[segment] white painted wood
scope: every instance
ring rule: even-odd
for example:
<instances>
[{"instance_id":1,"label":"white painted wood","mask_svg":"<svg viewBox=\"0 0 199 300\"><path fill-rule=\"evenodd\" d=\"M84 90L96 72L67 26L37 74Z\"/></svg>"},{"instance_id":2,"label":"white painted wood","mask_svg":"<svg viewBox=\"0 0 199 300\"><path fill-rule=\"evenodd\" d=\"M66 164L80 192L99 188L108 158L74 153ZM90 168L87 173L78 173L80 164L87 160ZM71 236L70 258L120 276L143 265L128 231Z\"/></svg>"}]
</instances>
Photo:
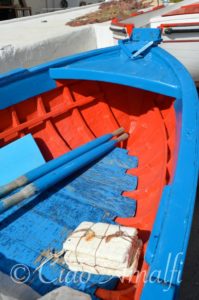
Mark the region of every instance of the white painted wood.
<instances>
[{"instance_id":1,"label":"white painted wood","mask_svg":"<svg viewBox=\"0 0 199 300\"><path fill-rule=\"evenodd\" d=\"M198 82L199 80L199 33L177 33L173 34L163 34L163 39L164 43L161 44L161 47L170 53L174 56L186 67L193 77L194 81ZM156 28L163 24L168 24L191 23L199 23L199 14L188 14L186 15L181 15L161 17L161 16L151 19L150 24L151 28ZM179 42L183 40L185 42Z\"/></svg>"}]
</instances>

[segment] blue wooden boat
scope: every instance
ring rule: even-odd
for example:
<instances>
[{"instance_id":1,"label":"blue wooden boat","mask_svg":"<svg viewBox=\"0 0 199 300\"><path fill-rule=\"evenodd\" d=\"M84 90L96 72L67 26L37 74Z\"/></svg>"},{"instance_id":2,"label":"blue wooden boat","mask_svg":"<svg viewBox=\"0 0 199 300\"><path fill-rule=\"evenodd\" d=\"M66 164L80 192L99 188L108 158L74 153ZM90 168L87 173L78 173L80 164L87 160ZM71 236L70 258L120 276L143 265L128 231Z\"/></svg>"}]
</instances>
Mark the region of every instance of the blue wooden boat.
<instances>
[{"instance_id":1,"label":"blue wooden boat","mask_svg":"<svg viewBox=\"0 0 199 300\"><path fill-rule=\"evenodd\" d=\"M130 39L122 41L117 46L92 51L64 58L29 69L20 69L0 76L0 160L1 168L0 185L3 186L16 178L66 153L79 146L122 127L130 134L128 140L120 143L118 147L113 149L82 169L46 190L11 207L0 215L0 271L9 275L17 264L25 265L29 271L27 279L22 269L18 277L42 296L64 284L90 294L93 299L121 300L130 299L173 299L177 297L190 234L198 176L198 98L196 89L190 74L177 60L158 46L161 41L160 29L134 29ZM63 243L70 231L76 228L82 221L117 223L138 228L143 247L139 263L138 272L131 278L125 278L121 281L117 277L106 280L100 275L92 275L89 280L82 283L79 279L82 274L77 274L76 282L65 265L47 263L41 272L45 283L41 279L37 271L40 258L46 259L46 252L61 251ZM72 280L61 282L57 279L62 271ZM0 199L2 206L4 198Z\"/></svg>"}]
</instances>

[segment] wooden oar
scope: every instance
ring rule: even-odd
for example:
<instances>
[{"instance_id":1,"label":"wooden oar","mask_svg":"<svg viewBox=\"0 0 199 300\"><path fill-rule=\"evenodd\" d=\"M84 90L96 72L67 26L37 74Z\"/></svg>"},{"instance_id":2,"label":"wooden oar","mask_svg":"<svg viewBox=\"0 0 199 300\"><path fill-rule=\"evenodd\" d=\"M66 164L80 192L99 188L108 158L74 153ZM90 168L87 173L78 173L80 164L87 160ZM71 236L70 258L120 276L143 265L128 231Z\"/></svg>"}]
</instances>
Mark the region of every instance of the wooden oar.
<instances>
[{"instance_id":1,"label":"wooden oar","mask_svg":"<svg viewBox=\"0 0 199 300\"><path fill-rule=\"evenodd\" d=\"M30 197L37 195L55 185L59 182L66 178L70 176L81 169L89 165L89 164L102 157L116 147L117 143L125 140L128 138L128 134L124 133L116 139L107 142L85 153L81 156L69 162L41 177L26 186L20 191L8 197L1 200L0 203L0 213L2 213L11 207Z\"/></svg>"},{"instance_id":2,"label":"wooden oar","mask_svg":"<svg viewBox=\"0 0 199 300\"><path fill-rule=\"evenodd\" d=\"M106 142L112 138L121 134L124 132L124 128L120 128L109 134L104 135L73 150L67 153L63 154L63 155L40 166L15 179L15 180L7 184L0 187L0 197L4 197L4 196L17 188L21 187L28 184L29 183L34 181L38 178L45 175L53 170L83 154L100 145Z\"/></svg>"}]
</instances>

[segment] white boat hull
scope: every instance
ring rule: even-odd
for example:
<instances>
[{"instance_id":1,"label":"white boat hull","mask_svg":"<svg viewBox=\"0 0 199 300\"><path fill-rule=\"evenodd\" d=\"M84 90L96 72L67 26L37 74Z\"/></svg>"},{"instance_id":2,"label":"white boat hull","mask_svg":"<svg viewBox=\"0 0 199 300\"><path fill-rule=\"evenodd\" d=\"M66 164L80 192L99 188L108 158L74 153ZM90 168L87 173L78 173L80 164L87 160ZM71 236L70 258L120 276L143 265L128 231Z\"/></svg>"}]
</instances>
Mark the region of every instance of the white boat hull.
<instances>
[{"instance_id":1,"label":"white boat hull","mask_svg":"<svg viewBox=\"0 0 199 300\"><path fill-rule=\"evenodd\" d=\"M163 29L163 42L160 46L174 56L188 69L197 85L199 84L199 32L184 32L178 33L166 34ZM164 16L151 19L150 23L150 27L154 28L161 27L165 27L162 25L171 26L175 30L193 28L199 28L199 13L197 14L174 15L172 16ZM188 25L191 24L191 26Z\"/></svg>"},{"instance_id":2,"label":"white boat hull","mask_svg":"<svg viewBox=\"0 0 199 300\"><path fill-rule=\"evenodd\" d=\"M162 37L164 42L160 45L163 48L174 56L188 69L198 86L199 84L199 5L196 1L188 0L153 11L123 20L112 20L111 28L115 42L129 37L134 27L146 27L157 28L161 27L163 31ZM167 32L169 28L170 33Z\"/></svg>"},{"instance_id":3,"label":"white boat hull","mask_svg":"<svg viewBox=\"0 0 199 300\"><path fill-rule=\"evenodd\" d=\"M199 42L176 42L172 43L164 43L160 46L174 56L188 69L192 76L195 82L199 84Z\"/></svg>"}]
</instances>

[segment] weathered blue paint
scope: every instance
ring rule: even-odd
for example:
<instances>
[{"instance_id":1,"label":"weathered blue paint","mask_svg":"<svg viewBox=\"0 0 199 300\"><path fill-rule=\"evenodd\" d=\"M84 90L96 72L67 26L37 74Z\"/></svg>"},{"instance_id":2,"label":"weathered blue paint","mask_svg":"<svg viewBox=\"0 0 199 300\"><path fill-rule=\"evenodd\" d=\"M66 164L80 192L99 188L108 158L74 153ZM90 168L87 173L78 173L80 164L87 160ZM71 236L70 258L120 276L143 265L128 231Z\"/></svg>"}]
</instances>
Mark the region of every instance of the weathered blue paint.
<instances>
[{"instance_id":1,"label":"weathered blue paint","mask_svg":"<svg viewBox=\"0 0 199 300\"><path fill-rule=\"evenodd\" d=\"M62 180L68 176L70 176L76 172L87 166L108 153L117 145L117 141L112 140L112 141L107 142L97 147L96 148L85 153L81 156L56 169L45 176L41 177L34 181L34 185L36 188L37 192L42 192L47 189L51 187L52 185L57 183L61 180Z\"/></svg>"},{"instance_id":2,"label":"weathered blue paint","mask_svg":"<svg viewBox=\"0 0 199 300\"><path fill-rule=\"evenodd\" d=\"M77 289L83 290L92 294L96 290L97 286L109 288L113 288L116 282L115 278L112 279L107 276L92 276L88 282L80 284L79 279L75 284L73 279L68 283L54 280L60 276L62 280L71 278L76 275L69 271L66 266L54 265L47 264L40 273L34 271L39 264L38 257L45 258L43 251L52 250L61 251L62 245L68 234L78 226L80 222L85 221L114 223L113 220L117 215L126 217L132 215L135 209L135 201L122 196L122 190L136 189L136 178L127 174L125 170L137 167L137 159L128 155L127 150L117 148L82 173L76 174L75 178L71 178L69 182L65 180L51 189L35 198L26 200L17 207L14 207L0 216L0 227L1 231L0 238L0 269L5 273L9 274L13 266L20 263L28 266L30 270L30 277L27 283L42 295L61 285L67 285ZM76 279L83 275L85 281L89 274L84 274L78 273ZM42 283L41 278L47 282L53 281L47 284ZM81 198L79 194L80 189L82 191ZM125 207L125 211L123 206L122 201L124 201ZM87 182L87 189L85 189L85 182ZM8 171L12 173L12 168ZM97 173L97 177L92 176Z\"/></svg>"},{"instance_id":3,"label":"weathered blue paint","mask_svg":"<svg viewBox=\"0 0 199 300\"><path fill-rule=\"evenodd\" d=\"M31 183L27 185L19 191L1 200L0 213L2 213L9 209L13 206L19 203L25 199L35 196L45 191L58 183L68 177L72 175L93 163L104 156L116 147L118 140L112 140L105 143L89 151L61 166L55 169L41 177L40 177ZM122 206L125 207L125 205Z\"/></svg>"},{"instance_id":4,"label":"weathered blue paint","mask_svg":"<svg viewBox=\"0 0 199 300\"><path fill-rule=\"evenodd\" d=\"M77 55L35 68L30 69L29 79L32 85L38 73L42 73L46 80L38 90L36 84L34 91L26 92L26 74L21 71L10 77L2 77L0 81L0 108L6 107L39 93L53 88L55 84L54 79L76 79L105 81L135 87L176 98L175 104L177 136L176 141L176 161L175 176L169 186L165 187L160 204L156 221L150 239L146 255L146 259L149 264L149 276L153 278L155 283L148 282L144 287L141 299L173 299L179 286L178 275L180 280L187 248L191 225L198 174L198 134L199 130L198 115L199 110L198 97L194 84L187 70L173 57L163 50L154 46L137 59L131 60L119 45L118 46ZM3 225L9 227L1 243L1 251L8 261L13 259L13 253L16 254L16 261L27 260L31 265L33 257L22 247L22 240L28 240L29 236L34 236L34 242L32 248L36 249L41 239L40 234L42 233L46 235L45 226L50 223L43 220L44 216L40 205L49 204L46 210L50 215L52 222L58 217L58 224L63 224L64 220L62 210L67 201L62 205L54 207L52 202L48 200L38 204L38 200L34 200L37 204L34 208L32 200L27 203L27 210L21 209L15 217L14 226L11 212L6 212L7 218ZM24 255L19 257L19 253L16 249L16 243L8 239L9 232L14 236L18 227L18 223L30 225L19 237L20 249ZM30 213L30 206L33 212L37 207L37 222L43 224L39 234L36 230L30 231L32 223L32 215L26 220L22 218ZM135 50L140 48L140 44L143 40L142 36L136 38L134 34L131 39L124 42L123 47L127 46L135 39ZM62 240L52 224L51 231L48 235L56 236L58 241ZM163 286L169 287L171 283L171 290L163 295ZM170 252L172 253L168 273L166 269ZM174 266L176 254L183 253L177 260ZM171 274L173 266L177 271L171 278ZM3 269L8 264L3 260ZM35 252L36 257L39 251ZM46 278L48 273L46 270Z\"/></svg>"},{"instance_id":5,"label":"weathered blue paint","mask_svg":"<svg viewBox=\"0 0 199 300\"><path fill-rule=\"evenodd\" d=\"M107 134L98 138L97 138L92 141L85 144L67 153L36 168L31 170L28 172L20 174L20 177L14 178L15 180L3 186L0 186L0 197L1 197L9 193L13 190L24 185L34 181L38 178L43 176L48 173L66 163L72 160L94 148L106 142L112 138L113 138L114 134L115 133L111 134ZM0 151L0 155L1 155L1 151L8 154L8 157L11 156L9 152L7 148ZM27 149L25 147L21 149L21 153L24 153L23 149ZM7 164L7 160L5 159L3 163L3 164ZM12 146L7 146L12 148L13 144L10 145ZM123 132L123 128L119 132ZM28 151L25 155L29 155ZM14 154L15 149L14 151L13 149L13 154ZM5 182L6 180L6 175L5 177ZM34 156L33 155L33 160L34 160ZM13 158L14 156L15 155L12 155ZM1 156L4 157L4 155Z\"/></svg>"},{"instance_id":6,"label":"weathered blue paint","mask_svg":"<svg viewBox=\"0 0 199 300\"><path fill-rule=\"evenodd\" d=\"M99 199L97 206L105 210L107 209L107 202L109 205L109 211L116 216L118 214L123 217L127 216L130 217L135 214L135 202L130 200L130 199L121 195L121 190L126 191L135 190L137 186L137 177L126 174L125 173L127 169L134 168L138 165L137 157L127 156L127 151L123 149L116 148L92 167L86 170L82 177L81 174L77 177L70 183L66 187L65 194L77 199L83 203L87 203L91 205L96 205L96 200ZM104 178L104 174L109 174L106 178ZM115 188L110 188L110 186Z\"/></svg>"}]
</instances>

